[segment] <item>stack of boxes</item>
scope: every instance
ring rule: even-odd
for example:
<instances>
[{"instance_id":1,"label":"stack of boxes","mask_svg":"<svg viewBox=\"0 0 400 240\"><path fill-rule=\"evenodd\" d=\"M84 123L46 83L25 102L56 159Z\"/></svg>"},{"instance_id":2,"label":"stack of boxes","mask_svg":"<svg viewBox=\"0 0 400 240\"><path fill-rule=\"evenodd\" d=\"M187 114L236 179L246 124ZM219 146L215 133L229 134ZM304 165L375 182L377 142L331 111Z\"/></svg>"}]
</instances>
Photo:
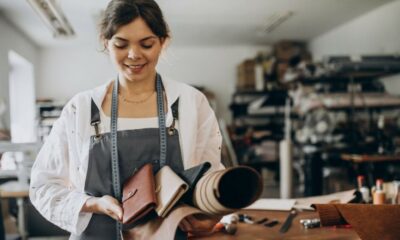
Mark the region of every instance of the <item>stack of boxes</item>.
<instances>
[{"instance_id":1,"label":"stack of boxes","mask_svg":"<svg viewBox=\"0 0 400 240\"><path fill-rule=\"evenodd\" d=\"M238 66L238 77L236 87L237 91L256 90L274 90L282 81L286 71L290 66L290 62L293 57L300 57L307 56L306 44L304 42L294 41L280 41L273 46L272 54L265 55L261 53L253 59L247 59ZM268 82L263 83L264 89L259 88L260 83L256 84L258 76L255 68L261 64L263 68L263 80Z\"/></svg>"},{"instance_id":2,"label":"stack of boxes","mask_svg":"<svg viewBox=\"0 0 400 240\"><path fill-rule=\"evenodd\" d=\"M306 49L306 45L304 42L294 41L280 41L274 45L274 53L273 53L276 60L276 75L278 82L282 82L285 73L289 66L290 61L293 57L298 56L302 56L306 54L307 53Z\"/></svg>"},{"instance_id":3,"label":"stack of boxes","mask_svg":"<svg viewBox=\"0 0 400 240\"><path fill-rule=\"evenodd\" d=\"M248 59L241 63L238 67L238 76L237 87L236 85L237 90L254 90L255 88L255 71L256 61L251 59Z\"/></svg>"}]
</instances>

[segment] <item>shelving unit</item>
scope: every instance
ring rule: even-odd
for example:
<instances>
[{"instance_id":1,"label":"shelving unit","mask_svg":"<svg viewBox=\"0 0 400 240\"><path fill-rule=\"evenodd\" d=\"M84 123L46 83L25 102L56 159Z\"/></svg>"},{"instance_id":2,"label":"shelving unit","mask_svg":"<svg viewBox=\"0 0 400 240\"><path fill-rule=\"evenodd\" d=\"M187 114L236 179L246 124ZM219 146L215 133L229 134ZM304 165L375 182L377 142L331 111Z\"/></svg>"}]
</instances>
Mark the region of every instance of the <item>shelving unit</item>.
<instances>
[{"instance_id":1,"label":"shelving unit","mask_svg":"<svg viewBox=\"0 0 400 240\"><path fill-rule=\"evenodd\" d=\"M243 164L250 165L258 169L265 167L276 170L279 165L279 141L283 139L284 133L284 109L286 100L288 96L287 91L280 90L274 91L238 91L233 94L230 106L232 113L233 119L232 123L234 136L233 141L238 157L239 164Z\"/></svg>"},{"instance_id":2,"label":"shelving unit","mask_svg":"<svg viewBox=\"0 0 400 240\"><path fill-rule=\"evenodd\" d=\"M54 123L59 117L60 116L65 103L63 102L49 101L45 101L47 102L37 102L37 106L38 126L38 136L41 141L45 141L51 130Z\"/></svg>"},{"instance_id":3,"label":"shelving unit","mask_svg":"<svg viewBox=\"0 0 400 240\"><path fill-rule=\"evenodd\" d=\"M323 133L327 136L317 141L308 140L302 143L297 142L297 146L304 152L305 195L309 196L322 194L322 168L328 164L344 164L340 154L377 154L377 146L384 140L378 140L376 134L379 130L377 126L378 117L383 116L390 110L400 110L400 98L386 93L383 85L379 79L393 74L400 73L400 58L393 56L369 56L361 58L361 61L353 62L348 58L334 59L328 64L329 68L328 74L320 77L299 79L297 83L306 86L319 86L314 96L318 96L306 103L307 99L300 100L303 104L307 104L311 107L302 113L304 119L320 110L326 113L338 114L339 112L345 115L345 123L336 124L335 129ZM326 126L333 124L321 118L320 122L324 122ZM318 129L318 121L311 128ZM326 141L335 138L341 139L337 141ZM396 127L398 133L400 125ZM318 134L317 130L313 131Z\"/></svg>"}]
</instances>

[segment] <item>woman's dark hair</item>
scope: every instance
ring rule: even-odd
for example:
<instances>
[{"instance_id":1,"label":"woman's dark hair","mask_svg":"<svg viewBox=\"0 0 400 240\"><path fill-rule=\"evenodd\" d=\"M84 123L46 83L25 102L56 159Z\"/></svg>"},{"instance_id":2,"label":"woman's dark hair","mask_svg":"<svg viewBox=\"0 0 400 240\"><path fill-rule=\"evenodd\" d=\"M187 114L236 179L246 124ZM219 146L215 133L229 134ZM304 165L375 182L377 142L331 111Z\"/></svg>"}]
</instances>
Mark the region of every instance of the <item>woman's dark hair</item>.
<instances>
[{"instance_id":1,"label":"woman's dark hair","mask_svg":"<svg viewBox=\"0 0 400 240\"><path fill-rule=\"evenodd\" d=\"M107 40L111 39L113 35L117 32L118 28L129 23L140 16L146 23L155 35L162 39L167 39L169 36L169 31L168 26L164 19L162 12L157 3L153 0L111 0L107 7L100 23L100 38L103 40Z\"/></svg>"}]
</instances>

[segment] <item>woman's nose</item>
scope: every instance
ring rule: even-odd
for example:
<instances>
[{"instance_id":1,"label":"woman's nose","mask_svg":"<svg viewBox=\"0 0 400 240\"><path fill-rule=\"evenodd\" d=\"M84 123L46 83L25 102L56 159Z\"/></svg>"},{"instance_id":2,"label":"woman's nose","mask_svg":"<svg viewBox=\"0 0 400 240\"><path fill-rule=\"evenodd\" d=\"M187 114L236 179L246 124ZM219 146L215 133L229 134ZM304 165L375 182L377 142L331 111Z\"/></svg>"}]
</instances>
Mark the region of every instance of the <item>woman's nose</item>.
<instances>
[{"instance_id":1,"label":"woman's nose","mask_svg":"<svg viewBox=\"0 0 400 240\"><path fill-rule=\"evenodd\" d=\"M140 58L140 54L138 50L134 48L130 48L129 52L128 53L128 58L133 59L138 59Z\"/></svg>"}]
</instances>

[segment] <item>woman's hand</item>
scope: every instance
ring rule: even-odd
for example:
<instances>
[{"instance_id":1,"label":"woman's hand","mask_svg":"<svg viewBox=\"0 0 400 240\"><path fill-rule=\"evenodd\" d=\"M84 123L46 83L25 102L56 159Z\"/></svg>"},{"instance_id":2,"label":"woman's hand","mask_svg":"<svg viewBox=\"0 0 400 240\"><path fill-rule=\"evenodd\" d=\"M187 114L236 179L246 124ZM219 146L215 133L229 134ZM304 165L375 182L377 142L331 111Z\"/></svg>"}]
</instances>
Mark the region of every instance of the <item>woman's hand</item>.
<instances>
[{"instance_id":1,"label":"woman's hand","mask_svg":"<svg viewBox=\"0 0 400 240\"><path fill-rule=\"evenodd\" d=\"M210 235L213 231L215 225L220 221L221 217L215 217L203 215L190 215L182 220L179 226L182 231L189 233L189 235L196 236L205 236Z\"/></svg>"},{"instance_id":2,"label":"woman's hand","mask_svg":"<svg viewBox=\"0 0 400 240\"><path fill-rule=\"evenodd\" d=\"M84 212L90 212L107 215L116 220L121 221L122 221L123 210L121 205L118 201L118 200L108 195L106 195L102 197L93 197L88 199L84 205L81 211Z\"/></svg>"}]
</instances>

